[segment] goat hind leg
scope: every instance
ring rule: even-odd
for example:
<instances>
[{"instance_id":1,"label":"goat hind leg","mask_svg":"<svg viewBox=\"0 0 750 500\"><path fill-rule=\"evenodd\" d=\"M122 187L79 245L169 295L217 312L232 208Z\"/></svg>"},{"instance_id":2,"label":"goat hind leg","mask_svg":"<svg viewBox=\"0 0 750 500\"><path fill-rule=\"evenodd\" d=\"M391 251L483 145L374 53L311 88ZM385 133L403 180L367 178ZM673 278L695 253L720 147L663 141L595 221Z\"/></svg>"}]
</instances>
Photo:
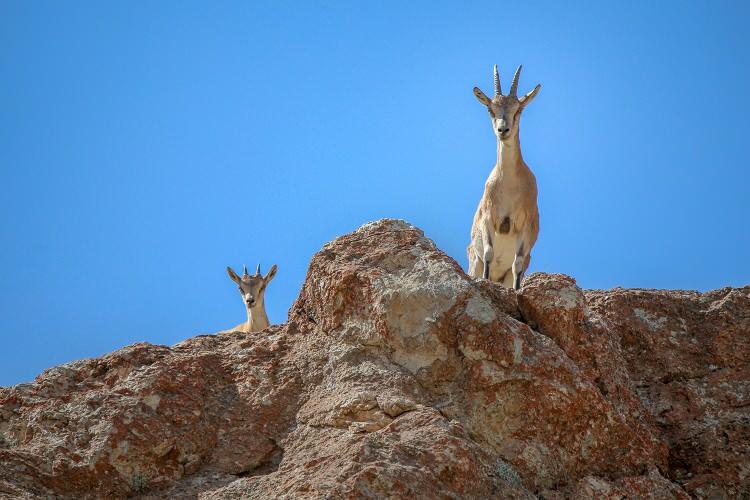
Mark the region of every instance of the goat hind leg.
<instances>
[{"instance_id":1,"label":"goat hind leg","mask_svg":"<svg viewBox=\"0 0 750 500\"><path fill-rule=\"evenodd\" d=\"M526 257L523 253L524 247L523 242L520 247L517 251L512 266L513 283L513 287L515 290L519 290L521 286L521 282L523 275L525 271Z\"/></svg>"},{"instance_id":2,"label":"goat hind leg","mask_svg":"<svg viewBox=\"0 0 750 500\"><path fill-rule=\"evenodd\" d=\"M494 254L493 248L489 245L485 245L483 254L482 258L483 266L483 279L490 279L490 264L492 261Z\"/></svg>"}]
</instances>

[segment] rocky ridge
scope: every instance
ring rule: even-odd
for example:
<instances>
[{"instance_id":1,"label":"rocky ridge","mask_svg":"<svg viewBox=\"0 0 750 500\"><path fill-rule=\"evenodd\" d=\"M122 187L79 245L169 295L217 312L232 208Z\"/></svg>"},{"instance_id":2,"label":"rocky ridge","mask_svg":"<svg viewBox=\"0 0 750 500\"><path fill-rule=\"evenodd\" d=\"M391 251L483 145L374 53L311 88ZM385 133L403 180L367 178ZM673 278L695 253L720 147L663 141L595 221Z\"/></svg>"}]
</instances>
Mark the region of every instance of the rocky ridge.
<instances>
[{"instance_id":1,"label":"rocky ridge","mask_svg":"<svg viewBox=\"0 0 750 500\"><path fill-rule=\"evenodd\" d=\"M80 360L44 371L34 382L0 389L0 496L84 498L139 496L145 498L369 498L392 497L441 498L750 498L750 287L721 289L706 293L653 290L583 291L568 276L537 273L528 277L519 293L471 278L417 229L400 220L380 220L330 242L313 257L301 293L290 310L288 322L252 335L238 332L198 336L170 347L136 343L101 358Z\"/></svg>"}]
</instances>

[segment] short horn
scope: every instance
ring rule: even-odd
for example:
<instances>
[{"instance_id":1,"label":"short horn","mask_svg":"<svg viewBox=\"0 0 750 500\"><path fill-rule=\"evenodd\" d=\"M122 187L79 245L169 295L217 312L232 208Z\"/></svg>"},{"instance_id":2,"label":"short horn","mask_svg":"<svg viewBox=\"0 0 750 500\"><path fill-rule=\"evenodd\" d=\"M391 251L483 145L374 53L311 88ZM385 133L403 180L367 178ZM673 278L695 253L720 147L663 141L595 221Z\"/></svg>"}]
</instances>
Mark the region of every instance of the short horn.
<instances>
[{"instance_id":1,"label":"short horn","mask_svg":"<svg viewBox=\"0 0 750 500\"><path fill-rule=\"evenodd\" d=\"M520 74L522 69L522 65L519 65L518 69L517 69L513 78L510 90L510 94L508 95L516 97L517 95L517 90Z\"/></svg>"},{"instance_id":2,"label":"short horn","mask_svg":"<svg viewBox=\"0 0 750 500\"><path fill-rule=\"evenodd\" d=\"M498 70L497 65L494 65L494 79L495 97L500 96L502 92L501 89L500 79Z\"/></svg>"},{"instance_id":3,"label":"short horn","mask_svg":"<svg viewBox=\"0 0 750 500\"><path fill-rule=\"evenodd\" d=\"M259 276L261 274L260 265L259 263L256 268L256 276Z\"/></svg>"},{"instance_id":4,"label":"short horn","mask_svg":"<svg viewBox=\"0 0 750 500\"><path fill-rule=\"evenodd\" d=\"M243 274L244 276L248 276L248 273L246 265L243 265Z\"/></svg>"}]
</instances>

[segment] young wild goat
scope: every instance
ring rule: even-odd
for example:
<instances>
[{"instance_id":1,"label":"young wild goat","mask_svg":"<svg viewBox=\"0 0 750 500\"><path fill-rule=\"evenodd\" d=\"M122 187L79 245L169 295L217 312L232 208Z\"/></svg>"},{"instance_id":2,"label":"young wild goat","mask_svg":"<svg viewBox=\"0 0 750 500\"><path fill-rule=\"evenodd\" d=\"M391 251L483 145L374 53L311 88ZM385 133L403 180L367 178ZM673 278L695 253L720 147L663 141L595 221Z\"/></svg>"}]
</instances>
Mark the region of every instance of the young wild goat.
<instances>
[{"instance_id":1,"label":"young wild goat","mask_svg":"<svg viewBox=\"0 0 750 500\"><path fill-rule=\"evenodd\" d=\"M277 270L277 266L273 265L264 278L261 274L259 264L254 275L249 275L246 266L243 266L243 276L241 277L236 274L231 267L227 267L227 272L230 278L237 284L247 311L247 322L237 326L236 328L226 331L234 331L255 332L263 330L269 326L269 321L265 310L264 301L264 296L266 288L275 275Z\"/></svg>"},{"instance_id":2,"label":"young wild goat","mask_svg":"<svg viewBox=\"0 0 750 500\"><path fill-rule=\"evenodd\" d=\"M475 215L471 231L471 242L468 248L469 274L475 278L480 277L502 283L504 287L519 289L522 277L530 262L530 253L539 233L539 221L537 203L537 187L535 177L522 158L519 139L519 124L521 115L526 106L533 100L541 87L537 85L533 90L519 99L516 95L521 66L516 70L508 96L502 95L499 75L496 65L494 71L495 96L490 100L479 88L474 87L473 91L478 100L487 107L497 141L497 161L485 185L485 189Z\"/></svg>"}]
</instances>

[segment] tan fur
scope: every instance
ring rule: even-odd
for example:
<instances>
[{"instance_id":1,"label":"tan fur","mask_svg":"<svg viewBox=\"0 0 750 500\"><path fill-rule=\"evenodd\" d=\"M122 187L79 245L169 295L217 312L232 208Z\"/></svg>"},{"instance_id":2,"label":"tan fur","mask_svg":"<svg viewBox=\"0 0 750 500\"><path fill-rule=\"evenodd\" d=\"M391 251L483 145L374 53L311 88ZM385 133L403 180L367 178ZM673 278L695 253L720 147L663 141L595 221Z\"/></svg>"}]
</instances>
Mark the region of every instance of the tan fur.
<instances>
[{"instance_id":1,"label":"tan fur","mask_svg":"<svg viewBox=\"0 0 750 500\"><path fill-rule=\"evenodd\" d=\"M217 334L232 333L234 332L251 333L250 327L248 321L241 323L236 326L235 327L224 330L218 331Z\"/></svg>"},{"instance_id":2,"label":"tan fur","mask_svg":"<svg viewBox=\"0 0 750 500\"><path fill-rule=\"evenodd\" d=\"M507 287L519 288L521 279L530 262L530 254L539 232L539 219L537 203L537 187L535 177L522 157L519 138L519 125L521 113L527 104L537 95L540 85L519 100L515 94L520 70L519 66L508 96L500 95L499 77L496 73L496 94L491 100L478 88L473 89L477 99L487 107L498 142L497 161L485 185L485 189L477 209L471 229L471 242L468 248L469 274L476 278L486 277ZM485 260L490 267L485 273Z\"/></svg>"}]
</instances>

